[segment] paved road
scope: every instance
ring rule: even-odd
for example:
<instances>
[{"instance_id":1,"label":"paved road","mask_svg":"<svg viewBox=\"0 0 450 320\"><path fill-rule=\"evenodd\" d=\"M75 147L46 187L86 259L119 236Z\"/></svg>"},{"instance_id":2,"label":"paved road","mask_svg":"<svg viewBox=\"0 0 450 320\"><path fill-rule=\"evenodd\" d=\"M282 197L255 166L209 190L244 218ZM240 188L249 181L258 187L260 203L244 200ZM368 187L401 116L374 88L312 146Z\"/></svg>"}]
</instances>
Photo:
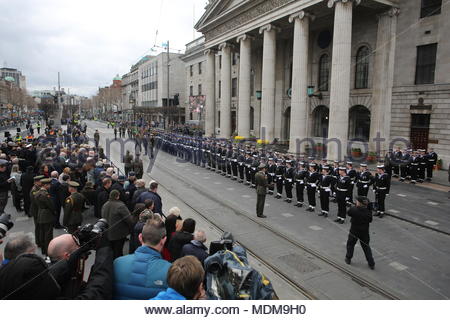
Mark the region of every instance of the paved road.
<instances>
[{"instance_id":1,"label":"paved road","mask_svg":"<svg viewBox=\"0 0 450 320\"><path fill-rule=\"evenodd\" d=\"M447 299L450 295L450 275L448 266L450 265L450 237L406 222L388 217L384 219L375 219L371 229L372 246L377 264L375 272L368 269L360 247L356 248L355 255L350 268L357 273L384 285L404 297L411 299ZM209 171L190 164L179 163L171 156L159 153L151 175L174 193L181 199L198 210L202 210L210 217L222 223L229 221L229 229L238 231L238 239L246 239L245 235L252 235L256 250L261 256L271 256L274 261L283 261L279 264L285 267L286 272L302 271L303 275L301 279L308 281L308 285L314 286L326 296L341 295L348 298L348 291L333 275L324 288L321 280L326 276L307 263L307 258L280 251L279 244L273 243L261 233L260 238L255 230L240 230L240 223L233 223L236 212L254 217L255 191ZM345 252L345 243L348 232L348 224L342 226L334 224L331 219L325 219L270 197L266 203L266 213L269 217L265 222L293 239L330 257L342 265ZM444 230L450 230L448 216L450 209L446 193L394 182L387 203L387 209L396 210L395 214L402 215ZM99 128L102 137L111 137L112 129L106 129L106 125L97 122L89 123L89 127ZM111 147L111 156L117 163L121 157L118 143ZM215 203L214 198L226 202L226 208ZM370 293L357 298L373 298ZM336 208L333 204L330 212L337 212ZM125 149L133 150L131 142ZM254 226L258 232L258 226Z\"/></svg>"}]
</instances>

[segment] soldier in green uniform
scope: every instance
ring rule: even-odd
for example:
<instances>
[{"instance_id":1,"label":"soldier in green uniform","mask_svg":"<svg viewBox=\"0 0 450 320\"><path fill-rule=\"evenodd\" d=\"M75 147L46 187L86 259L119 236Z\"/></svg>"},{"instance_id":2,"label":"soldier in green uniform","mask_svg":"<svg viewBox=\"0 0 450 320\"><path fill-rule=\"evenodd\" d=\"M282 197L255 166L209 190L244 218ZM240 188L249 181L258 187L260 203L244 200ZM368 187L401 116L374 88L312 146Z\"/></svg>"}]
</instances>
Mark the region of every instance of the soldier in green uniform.
<instances>
[{"instance_id":1,"label":"soldier in green uniform","mask_svg":"<svg viewBox=\"0 0 450 320\"><path fill-rule=\"evenodd\" d=\"M258 168L259 168L259 170L255 175L255 179L257 198L256 212L258 217L262 218L266 218L266 217L263 213L264 208L265 204L265 200L267 192L268 182L266 174L266 165L264 164L260 164Z\"/></svg>"},{"instance_id":2,"label":"soldier in green uniform","mask_svg":"<svg viewBox=\"0 0 450 320\"><path fill-rule=\"evenodd\" d=\"M39 226L38 234L36 235L39 239L41 246L42 254L47 256L47 251L49 243L53 238L53 228L55 216L55 211L52 199L48 191L51 181L50 177L45 179L41 179L42 186L40 190L35 194L35 199L38 210L37 215L37 223Z\"/></svg>"},{"instance_id":3,"label":"soldier in green uniform","mask_svg":"<svg viewBox=\"0 0 450 320\"><path fill-rule=\"evenodd\" d=\"M42 185L40 180L44 178L44 177L45 176L41 175L40 176L36 176L32 179L34 179L34 184L30 192L30 214L33 218L35 229L35 242L38 247L42 247L41 246L40 240L38 236L39 232L39 226L37 222L38 208L36 203L36 199L35 197L37 193L41 188Z\"/></svg>"},{"instance_id":4,"label":"soldier in green uniform","mask_svg":"<svg viewBox=\"0 0 450 320\"><path fill-rule=\"evenodd\" d=\"M144 173L143 162L140 158L140 154L138 153L137 152L134 160L132 164L132 170L135 172L137 180L138 179L142 179L143 173Z\"/></svg>"},{"instance_id":5,"label":"soldier in green uniform","mask_svg":"<svg viewBox=\"0 0 450 320\"><path fill-rule=\"evenodd\" d=\"M71 195L65 200L64 207L64 213L63 224L67 229L70 234L74 233L82 223L82 214L86 199L82 194L78 192L79 184L74 181L70 181L68 190Z\"/></svg>"}]
</instances>

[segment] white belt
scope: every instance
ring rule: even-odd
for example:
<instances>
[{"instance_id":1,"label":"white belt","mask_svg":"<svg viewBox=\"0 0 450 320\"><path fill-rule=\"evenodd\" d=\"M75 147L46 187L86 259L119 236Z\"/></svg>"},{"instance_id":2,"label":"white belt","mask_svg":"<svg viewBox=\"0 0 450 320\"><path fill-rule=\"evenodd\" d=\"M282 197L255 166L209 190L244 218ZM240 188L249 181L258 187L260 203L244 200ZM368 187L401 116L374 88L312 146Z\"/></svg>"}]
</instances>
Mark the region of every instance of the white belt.
<instances>
[{"instance_id":1,"label":"white belt","mask_svg":"<svg viewBox=\"0 0 450 320\"><path fill-rule=\"evenodd\" d=\"M239 162L239 166L242 166L243 164L243 162Z\"/></svg>"},{"instance_id":2,"label":"white belt","mask_svg":"<svg viewBox=\"0 0 450 320\"><path fill-rule=\"evenodd\" d=\"M347 189L343 189L337 188L338 191L347 192L348 190Z\"/></svg>"},{"instance_id":3,"label":"white belt","mask_svg":"<svg viewBox=\"0 0 450 320\"><path fill-rule=\"evenodd\" d=\"M310 185L312 187L316 187L316 184L312 183L308 183L308 185Z\"/></svg>"},{"instance_id":4,"label":"white belt","mask_svg":"<svg viewBox=\"0 0 450 320\"><path fill-rule=\"evenodd\" d=\"M275 173L269 173L269 175L274 176L275 176Z\"/></svg>"},{"instance_id":5,"label":"white belt","mask_svg":"<svg viewBox=\"0 0 450 320\"><path fill-rule=\"evenodd\" d=\"M237 162L237 159L233 159L233 162Z\"/></svg>"},{"instance_id":6,"label":"white belt","mask_svg":"<svg viewBox=\"0 0 450 320\"><path fill-rule=\"evenodd\" d=\"M388 188L384 187L377 187L377 189L381 190L385 190Z\"/></svg>"},{"instance_id":7,"label":"white belt","mask_svg":"<svg viewBox=\"0 0 450 320\"><path fill-rule=\"evenodd\" d=\"M289 182L292 182L292 179L289 178L285 179Z\"/></svg>"}]
</instances>

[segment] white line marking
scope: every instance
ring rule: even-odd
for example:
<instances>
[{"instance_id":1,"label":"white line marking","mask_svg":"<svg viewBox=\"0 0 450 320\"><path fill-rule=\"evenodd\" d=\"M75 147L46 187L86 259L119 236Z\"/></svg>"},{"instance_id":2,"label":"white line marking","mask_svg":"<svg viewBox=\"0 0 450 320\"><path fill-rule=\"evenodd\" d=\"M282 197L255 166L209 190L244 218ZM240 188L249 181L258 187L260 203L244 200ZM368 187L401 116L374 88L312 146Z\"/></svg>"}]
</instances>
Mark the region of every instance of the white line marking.
<instances>
[{"instance_id":1,"label":"white line marking","mask_svg":"<svg viewBox=\"0 0 450 320\"><path fill-rule=\"evenodd\" d=\"M421 259L417 257L413 256L412 257L412 258L418 261L421 261Z\"/></svg>"},{"instance_id":2,"label":"white line marking","mask_svg":"<svg viewBox=\"0 0 450 320\"><path fill-rule=\"evenodd\" d=\"M283 213L282 216L287 217L285 218L293 217L293 215L289 213Z\"/></svg>"},{"instance_id":3,"label":"white line marking","mask_svg":"<svg viewBox=\"0 0 450 320\"><path fill-rule=\"evenodd\" d=\"M251 198L251 196L249 195L242 195L243 198Z\"/></svg>"},{"instance_id":4,"label":"white line marking","mask_svg":"<svg viewBox=\"0 0 450 320\"><path fill-rule=\"evenodd\" d=\"M439 223L431 220L426 220L425 223L430 225L435 226L439 225Z\"/></svg>"},{"instance_id":5,"label":"white line marking","mask_svg":"<svg viewBox=\"0 0 450 320\"><path fill-rule=\"evenodd\" d=\"M398 262L391 262L389 265L395 269L399 271L403 271L407 269L408 269L408 267Z\"/></svg>"},{"instance_id":6,"label":"white line marking","mask_svg":"<svg viewBox=\"0 0 450 320\"><path fill-rule=\"evenodd\" d=\"M397 194L397 196L402 197L406 197L406 195L402 194Z\"/></svg>"},{"instance_id":7,"label":"white line marking","mask_svg":"<svg viewBox=\"0 0 450 320\"><path fill-rule=\"evenodd\" d=\"M314 226L309 226L310 229L316 231L322 230L324 229L318 226L312 225Z\"/></svg>"},{"instance_id":8,"label":"white line marking","mask_svg":"<svg viewBox=\"0 0 450 320\"><path fill-rule=\"evenodd\" d=\"M27 221L31 219L28 217L19 217L14 221L18 222Z\"/></svg>"},{"instance_id":9,"label":"white line marking","mask_svg":"<svg viewBox=\"0 0 450 320\"><path fill-rule=\"evenodd\" d=\"M395 214L396 214L400 212L400 211L394 209L390 209L387 211Z\"/></svg>"},{"instance_id":10,"label":"white line marking","mask_svg":"<svg viewBox=\"0 0 450 320\"><path fill-rule=\"evenodd\" d=\"M432 201L428 201L427 204L434 206L438 205L438 203Z\"/></svg>"}]
</instances>

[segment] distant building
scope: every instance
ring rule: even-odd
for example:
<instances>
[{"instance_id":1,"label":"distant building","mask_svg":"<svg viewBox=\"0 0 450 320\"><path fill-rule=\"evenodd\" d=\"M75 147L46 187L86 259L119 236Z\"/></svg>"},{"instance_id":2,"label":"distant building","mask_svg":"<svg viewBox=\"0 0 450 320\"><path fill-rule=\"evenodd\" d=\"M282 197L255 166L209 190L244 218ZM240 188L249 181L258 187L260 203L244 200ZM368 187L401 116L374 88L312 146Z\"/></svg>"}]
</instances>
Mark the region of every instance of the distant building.
<instances>
[{"instance_id":1,"label":"distant building","mask_svg":"<svg viewBox=\"0 0 450 320\"><path fill-rule=\"evenodd\" d=\"M185 108L185 116L186 122L193 121L191 122L196 122L201 125L204 123L204 114L206 97L205 90L206 58L204 54L204 46L205 38L201 37L187 44L185 53L181 59L185 62L185 82L186 98L182 101Z\"/></svg>"},{"instance_id":2,"label":"distant building","mask_svg":"<svg viewBox=\"0 0 450 320\"><path fill-rule=\"evenodd\" d=\"M182 54L169 53L169 75L167 65L167 53L161 53L155 56L145 56L135 65L131 68L130 72L122 77L123 83L122 101L127 110L131 110L134 107L133 115L138 118L162 123L165 116L170 123L180 122L184 121L185 112L181 105L176 105L176 100L181 101L185 98L184 62L180 58ZM162 107L172 107L169 111ZM170 112L170 116L164 112Z\"/></svg>"},{"instance_id":3,"label":"distant building","mask_svg":"<svg viewBox=\"0 0 450 320\"><path fill-rule=\"evenodd\" d=\"M12 68L2 67L4 68L0 68L0 80L13 80L14 83L17 87L26 91L26 78L19 70Z\"/></svg>"}]
</instances>

